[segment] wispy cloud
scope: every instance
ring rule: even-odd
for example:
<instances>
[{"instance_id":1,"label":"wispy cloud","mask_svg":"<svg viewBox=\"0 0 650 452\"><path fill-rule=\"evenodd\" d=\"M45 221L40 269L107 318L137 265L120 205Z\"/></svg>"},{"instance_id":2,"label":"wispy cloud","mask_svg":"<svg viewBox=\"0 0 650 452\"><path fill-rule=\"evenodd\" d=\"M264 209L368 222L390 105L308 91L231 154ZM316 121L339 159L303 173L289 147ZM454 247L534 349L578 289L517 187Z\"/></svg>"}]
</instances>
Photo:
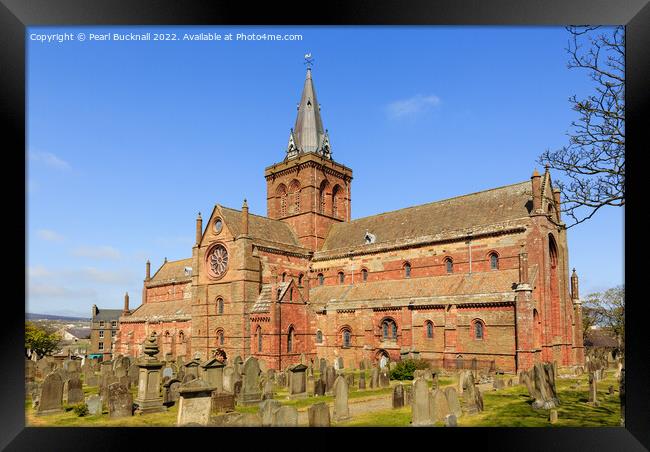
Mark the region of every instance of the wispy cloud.
<instances>
[{"instance_id":1,"label":"wispy cloud","mask_svg":"<svg viewBox=\"0 0 650 452\"><path fill-rule=\"evenodd\" d=\"M441 101L440 98L434 95L423 95L419 94L410 98L398 100L390 103L386 108L389 117L395 119L403 117L422 113L440 105Z\"/></svg>"},{"instance_id":2,"label":"wispy cloud","mask_svg":"<svg viewBox=\"0 0 650 452\"><path fill-rule=\"evenodd\" d=\"M90 288L70 288L65 286L53 284L44 284L36 283L34 284L30 284L28 288L28 294L30 298L60 298L73 299L94 298L97 294L95 290Z\"/></svg>"},{"instance_id":3,"label":"wispy cloud","mask_svg":"<svg viewBox=\"0 0 650 452\"><path fill-rule=\"evenodd\" d=\"M51 230L45 229L41 229L37 231L37 237L41 239L46 241L59 242L64 240L64 237L56 232Z\"/></svg>"},{"instance_id":4,"label":"wispy cloud","mask_svg":"<svg viewBox=\"0 0 650 452\"><path fill-rule=\"evenodd\" d=\"M72 250L72 255L79 257L84 257L94 259L109 259L116 260L121 258L121 253L116 249L112 247L108 246L82 246L76 248Z\"/></svg>"},{"instance_id":5,"label":"wispy cloud","mask_svg":"<svg viewBox=\"0 0 650 452\"><path fill-rule=\"evenodd\" d=\"M119 270L102 270L92 267L81 269L81 276L87 280L98 283L113 284L125 285L135 283L133 282L138 282L137 279L133 273L129 271Z\"/></svg>"},{"instance_id":6,"label":"wispy cloud","mask_svg":"<svg viewBox=\"0 0 650 452\"><path fill-rule=\"evenodd\" d=\"M34 151L29 153L30 160L34 161L59 170L69 170L71 167L69 163L52 153L46 152L42 152Z\"/></svg>"}]
</instances>

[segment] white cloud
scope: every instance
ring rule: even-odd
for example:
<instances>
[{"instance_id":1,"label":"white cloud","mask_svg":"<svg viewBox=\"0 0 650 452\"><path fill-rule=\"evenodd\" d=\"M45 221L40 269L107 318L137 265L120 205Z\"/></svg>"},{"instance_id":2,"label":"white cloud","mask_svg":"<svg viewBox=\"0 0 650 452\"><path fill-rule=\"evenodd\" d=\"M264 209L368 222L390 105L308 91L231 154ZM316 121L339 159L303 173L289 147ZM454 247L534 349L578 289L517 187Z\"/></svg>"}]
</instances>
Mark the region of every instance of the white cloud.
<instances>
[{"instance_id":1,"label":"white cloud","mask_svg":"<svg viewBox=\"0 0 650 452\"><path fill-rule=\"evenodd\" d=\"M67 170L71 168L68 162L65 161L54 154L47 152L29 152L29 158L35 162L42 163L47 166L57 169L62 170Z\"/></svg>"},{"instance_id":2,"label":"white cloud","mask_svg":"<svg viewBox=\"0 0 650 452\"><path fill-rule=\"evenodd\" d=\"M53 276L54 274L53 272L42 266L30 266L27 273L29 278L45 278Z\"/></svg>"},{"instance_id":3,"label":"white cloud","mask_svg":"<svg viewBox=\"0 0 650 452\"><path fill-rule=\"evenodd\" d=\"M434 95L428 95L426 96L419 94L409 98L395 101L388 104L387 109L388 115L392 118L399 118L424 112L441 104L440 98Z\"/></svg>"},{"instance_id":4,"label":"white cloud","mask_svg":"<svg viewBox=\"0 0 650 452\"><path fill-rule=\"evenodd\" d=\"M108 246L82 246L76 248L72 250L72 255L79 257L84 257L94 259L110 259L115 260L121 258L121 253L116 249L112 247Z\"/></svg>"},{"instance_id":5,"label":"white cloud","mask_svg":"<svg viewBox=\"0 0 650 452\"><path fill-rule=\"evenodd\" d=\"M59 242L64 240L64 237L56 232L51 230L46 229L42 229L37 231L37 237L41 239L46 241Z\"/></svg>"}]
</instances>

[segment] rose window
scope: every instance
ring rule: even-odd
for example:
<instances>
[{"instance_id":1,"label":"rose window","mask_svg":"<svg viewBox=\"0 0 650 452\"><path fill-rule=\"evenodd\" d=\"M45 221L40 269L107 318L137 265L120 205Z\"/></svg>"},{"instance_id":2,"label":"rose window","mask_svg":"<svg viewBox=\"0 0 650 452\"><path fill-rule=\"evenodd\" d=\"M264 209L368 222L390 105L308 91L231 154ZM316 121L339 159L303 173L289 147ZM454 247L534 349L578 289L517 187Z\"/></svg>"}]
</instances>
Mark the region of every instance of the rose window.
<instances>
[{"instance_id":1,"label":"rose window","mask_svg":"<svg viewBox=\"0 0 650 452\"><path fill-rule=\"evenodd\" d=\"M208 262L211 270L214 275L218 277L222 277L226 273L228 264L228 253L226 249L223 245L217 245L210 253Z\"/></svg>"}]
</instances>

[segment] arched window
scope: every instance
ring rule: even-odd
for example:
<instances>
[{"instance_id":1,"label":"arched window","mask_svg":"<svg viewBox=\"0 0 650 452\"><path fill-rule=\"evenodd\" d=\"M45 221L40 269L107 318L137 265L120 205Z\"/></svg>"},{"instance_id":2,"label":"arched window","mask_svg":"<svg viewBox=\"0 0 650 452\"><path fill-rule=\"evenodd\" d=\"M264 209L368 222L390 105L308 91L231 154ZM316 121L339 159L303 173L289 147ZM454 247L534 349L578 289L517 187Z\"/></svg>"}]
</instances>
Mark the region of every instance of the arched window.
<instances>
[{"instance_id":1,"label":"arched window","mask_svg":"<svg viewBox=\"0 0 650 452\"><path fill-rule=\"evenodd\" d=\"M256 333L257 335L257 344L258 352L261 352L262 350L262 330L260 326L258 326L257 329Z\"/></svg>"},{"instance_id":2,"label":"arched window","mask_svg":"<svg viewBox=\"0 0 650 452\"><path fill-rule=\"evenodd\" d=\"M288 331L287 340L287 352L292 352L293 350L294 330L293 326L292 328L291 326Z\"/></svg>"},{"instance_id":3,"label":"arched window","mask_svg":"<svg viewBox=\"0 0 650 452\"><path fill-rule=\"evenodd\" d=\"M445 260L446 272L449 273L453 273L453 260L450 258L446 258Z\"/></svg>"},{"instance_id":4,"label":"arched window","mask_svg":"<svg viewBox=\"0 0 650 452\"><path fill-rule=\"evenodd\" d=\"M338 185L336 185L333 190L332 193L332 216L337 217L339 217L340 203L340 197L341 187Z\"/></svg>"},{"instance_id":5,"label":"arched window","mask_svg":"<svg viewBox=\"0 0 650 452\"><path fill-rule=\"evenodd\" d=\"M219 297L218 299L217 297L217 311L219 315L223 314L224 312L224 303L223 299Z\"/></svg>"},{"instance_id":6,"label":"arched window","mask_svg":"<svg viewBox=\"0 0 650 452\"><path fill-rule=\"evenodd\" d=\"M282 282L286 282L285 281L287 273L285 272L283 272L281 278L282 278Z\"/></svg>"},{"instance_id":7,"label":"arched window","mask_svg":"<svg viewBox=\"0 0 650 452\"><path fill-rule=\"evenodd\" d=\"M293 301L293 287L290 287L289 292L289 301Z\"/></svg>"},{"instance_id":8,"label":"arched window","mask_svg":"<svg viewBox=\"0 0 650 452\"><path fill-rule=\"evenodd\" d=\"M404 265L404 274L405 278L410 278L411 274L411 264L408 262L407 261Z\"/></svg>"},{"instance_id":9,"label":"arched window","mask_svg":"<svg viewBox=\"0 0 650 452\"><path fill-rule=\"evenodd\" d=\"M484 323L480 320L475 320L474 323L474 339L479 340L480 340L484 339L485 331L485 327Z\"/></svg>"},{"instance_id":10,"label":"arched window","mask_svg":"<svg viewBox=\"0 0 650 452\"><path fill-rule=\"evenodd\" d=\"M224 332L222 329L218 329L216 333L217 340L217 344L222 346L223 344L224 346Z\"/></svg>"},{"instance_id":11,"label":"arched window","mask_svg":"<svg viewBox=\"0 0 650 452\"><path fill-rule=\"evenodd\" d=\"M184 334L181 330L178 335L179 337L179 342L181 342L181 344L184 340Z\"/></svg>"},{"instance_id":12,"label":"arched window","mask_svg":"<svg viewBox=\"0 0 650 452\"><path fill-rule=\"evenodd\" d=\"M280 184L277 189L276 194L279 200L279 212L282 217L287 216L287 190L284 184Z\"/></svg>"},{"instance_id":13,"label":"arched window","mask_svg":"<svg viewBox=\"0 0 650 452\"><path fill-rule=\"evenodd\" d=\"M351 331L347 328L346 328L342 330L342 336L343 342L342 340L343 347L350 347L351 345Z\"/></svg>"},{"instance_id":14,"label":"arched window","mask_svg":"<svg viewBox=\"0 0 650 452\"><path fill-rule=\"evenodd\" d=\"M366 282L368 277L368 273L367 269L362 269L361 271L362 277L362 281Z\"/></svg>"},{"instance_id":15,"label":"arched window","mask_svg":"<svg viewBox=\"0 0 650 452\"><path fill-rule=\"evenodd\" d=\"M302 286L302 283L304 275L301 273L300 275L299 273L298 280L298 285L301 286Z\"/></svg>"},{"instance_id":16,"label":"arched window","mask_svg":"<svg viewBox=\"0 0 650 452\"><path fill-rule=\"evenodd\" d=\"M290 197L292 204L291 209L291 213L300 213L300 185L298 181L294 179L291 183L289 187L289 191Z\"/></svg>"},{"instance_id":17,"label":"arched window","mask_svg":"<svg viewBox=\"0 0 650 452\"><path fill-rule=\"evenodd\" d=\"M431 321L427 321L426 323L425 321L426 331L426 338L428 339L432 339L434 330L433 324Z\"/></svg>"},{"instance_id":18,"label":"arched window","mask_svg":"<svg viewBox=\"0 0 650 452\"><path fill-rule=\"evenodd\" d=\"M325 179L321 184L320 186L319 193L319 211L324 214L326 211L326 203L327 197L326 192L328 187L328 183Z\"/></svg>"},{"instance_id":19,"label":"arched window","mask_svg":"<svg viewBox=\"0 0 650 452\"><path fill-rule=\"evenodd\" d=\"M397 326L394 320L390 319L384 319L381 324L383 336L383 340L390 339L397 339Z\"/></svg>"},{"instance_id":20,"label":"arched window","mask_svg":"<svg viewBox=\"0 0 650 452\"><path fill-rule=\"evenodd\" d=\"M345 276L343 272L339 272L338 275L339 284L344 284L345 280Z\"/></svg>"},{"instance_id":21,"label":"arched window","mask_svg":"<svg viewBox=\"0 0 650 452\"><path fill-rule=\"evenodd\" d=\"M281 296L282 290L283 289L279 288L277 290L277 300L279 301Z\"/></svg>"},{"instance_id":22,"label":"arched window","mask_svg":"<svg viewBox=\"0 0 650 452\"><path fill-rule=\"evenodd\" d=\"M321 343L323 342L323 338L322 331L318 330L316 333L316 343L320 344Z\"/></svg>"},{"instance_id":23,"label":"arched window","mask_svg":"<svg viewBox=\"0 0 650 452\"><path fill-rule=\"evenodd\" d=\"M498 256L496 253L492 253L489 255L490 263L490 267L493 271L494 270L498 269Z\"/></svg>"},{"instance_id":24,"label":"arched window","mask_svg":"<svg viewBox=\"0 0 650 452\"><path fill-rule=\"evenodd\" d=\"M318 274L318 280L320 286L321 284L321 287L324 283L324 275L321 273Z\"/></svg>"}]
</instances>

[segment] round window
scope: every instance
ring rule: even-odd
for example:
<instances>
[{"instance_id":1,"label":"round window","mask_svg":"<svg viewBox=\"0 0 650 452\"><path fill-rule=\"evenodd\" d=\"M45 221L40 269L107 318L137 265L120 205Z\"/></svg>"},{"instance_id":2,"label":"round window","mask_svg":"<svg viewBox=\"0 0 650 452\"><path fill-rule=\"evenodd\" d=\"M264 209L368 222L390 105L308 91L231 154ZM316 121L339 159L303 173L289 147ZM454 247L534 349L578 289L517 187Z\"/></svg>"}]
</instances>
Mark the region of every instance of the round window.
<instances>
[{"instance_id":1,"label":"round window","mask_svg":"<svg viewBox=\"0 0 650 452\"><path fill-rule=\"evenodd\" d=\"M216 219L214 223L214 231L218 234L222 231L223 225L222 220L220 219Z\"/></svg>"},{"instance_id":2,"label":"round window","mask_svg":"<svg viewBox=\"0 0 650 452\"><path fill-rule=\"evenodd\" d=\"M228 253L226 248L222 244L218 244L211 250L209 254L207 263L210 271L213 276L220 278L227 272L228 264Z\"/></svg>"}]
</instances>

